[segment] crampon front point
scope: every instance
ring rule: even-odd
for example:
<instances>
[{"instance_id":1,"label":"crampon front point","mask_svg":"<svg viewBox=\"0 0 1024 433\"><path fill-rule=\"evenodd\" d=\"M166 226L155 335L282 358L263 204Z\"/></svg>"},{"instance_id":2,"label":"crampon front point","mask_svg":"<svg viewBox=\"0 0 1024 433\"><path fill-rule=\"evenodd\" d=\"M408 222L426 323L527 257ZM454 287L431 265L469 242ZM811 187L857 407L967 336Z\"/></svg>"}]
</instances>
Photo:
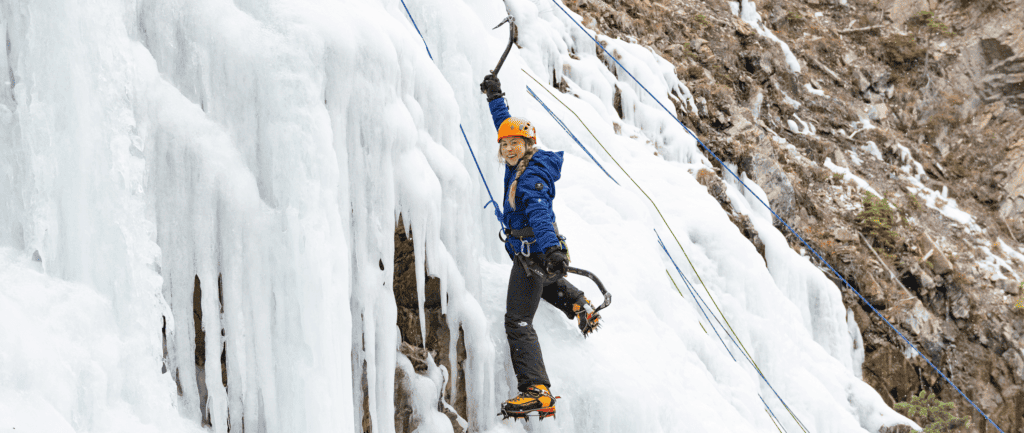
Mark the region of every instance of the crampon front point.
<instances>
[{"instance_id":1,"label":"crampon front point","mask_svg":"<svg viewBox=\"0 0 1024 433\"><path fill-rule=\"evenodd\" d=\"M534 417L542 420L549 417L555 417L556 413L555 407L550 407L550 408L530 410L523 412L519 412L502 410L498 415L503 417L502 420L510 418L515 420L522 419L528 422L531 417Z\"/></svg>"}]
</instances>

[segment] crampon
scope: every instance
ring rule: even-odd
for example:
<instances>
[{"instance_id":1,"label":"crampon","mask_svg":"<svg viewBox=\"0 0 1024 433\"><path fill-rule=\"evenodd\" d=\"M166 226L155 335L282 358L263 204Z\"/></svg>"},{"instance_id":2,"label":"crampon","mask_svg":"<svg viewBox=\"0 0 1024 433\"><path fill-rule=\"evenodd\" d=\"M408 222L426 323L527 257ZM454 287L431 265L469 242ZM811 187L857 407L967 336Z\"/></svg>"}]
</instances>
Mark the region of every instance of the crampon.
<instances>
[{"instance_id":1,"label":"crampon","mask_svg":"<svg viewBox=\"0 0 1024 433\"><path fill-rule=\"evenodd\" d=\"M510 418L514 420L522 419L528 422L530 418L537 418L541 420L551 417L555 417L556 411L554 407L546 409L540 409L523 412L511 412L503 410L498 415L503 417L502 420Z\"/></svg>"},{"instance_id":2,"label":"crampon","mask_svg":"<svg viewBox=\"0 0 1024 433\"><path fill-rule=\"evenodd\" d=\"M589 301L584 298L583 305L577 304L573 305L573 309L575 313L579 328L581 331L584 337L587 337L592 333L600 328L601 325L600 320L601 318L599 313L591 305Z\"/></svg>"},{"instance_id":3,"label":"crampon","mask_svg":"<svg viewBox=\"0 0 1024 433\"><path fill-rule=\"evenodd\" d=\"M596 313L586 314L586 318L582 317L585 315L581 314L578 317L579 327L584 337L588 337L592 333L598 330L601 326L600 319L600 315Z\"/></svg>"},{"instance_id":4,"label":"crampon","mask_svg":"<svg viewBox=\"0 0 1024 433\"><path fill-rule=\"evenodd\" d=\"M529 417L536 417L542 420L549 417L554 417L556 413L555 401L559 398L552 395L545 385L535 385L529 387L517 396L503 403L501 410L498 415L506 419L511 418L516 419L522 419L529 421Z\"/></svg>"}]
</instances>

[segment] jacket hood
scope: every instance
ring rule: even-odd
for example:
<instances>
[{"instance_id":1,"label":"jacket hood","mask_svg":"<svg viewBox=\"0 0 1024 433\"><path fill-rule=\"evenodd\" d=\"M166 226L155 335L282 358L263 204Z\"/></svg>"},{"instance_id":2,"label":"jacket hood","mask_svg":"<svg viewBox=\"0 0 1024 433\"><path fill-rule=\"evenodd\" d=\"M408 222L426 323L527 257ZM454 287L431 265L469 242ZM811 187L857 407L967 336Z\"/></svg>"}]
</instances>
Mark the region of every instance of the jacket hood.
<instances>
[{"instance_id":1,"label":"jacket hood","mask_svg":"<svg viewBox=\"0 0 1024 433\"><path fill-rule=\"evenodd\" d=\"M552 183L560 179L560 173L563 161L563 151L554 152L538 149L531 159L531 163L535 165L540 175L547 178L547 181Z\"/></svg>"}]
</instances>

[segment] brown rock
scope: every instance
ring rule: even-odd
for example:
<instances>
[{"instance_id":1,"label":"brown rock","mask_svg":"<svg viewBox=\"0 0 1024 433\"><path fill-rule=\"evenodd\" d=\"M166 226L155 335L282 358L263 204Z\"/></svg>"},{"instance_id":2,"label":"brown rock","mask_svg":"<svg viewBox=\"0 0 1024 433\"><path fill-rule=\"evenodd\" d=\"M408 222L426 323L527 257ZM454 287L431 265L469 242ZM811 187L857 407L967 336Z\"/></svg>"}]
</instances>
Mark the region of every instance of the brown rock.
<instances>
[{"instance_id":1,"label":"brown rock","mask_svg":"<svg viewBox=\"0 0 1024 433\"><path fill-rule=\"evenodd\" d=\"M954 267L945 255L938 247L927 233L923 233L918 239L920 250L925 252L932 269L938 275L946 275L954 271Z\"/></svg>"},{"instance_id":2,"label":"brown rock","mask_svg":"<svg viewBox=\"0 0 1024 433\"><path fill-rule=\"evenodd\" d=\"M838 148L833 151L832 158L833 162L837 165L846 168L850 168L850 163L845 153L842 149Z\"/></svg>"},{"instance_id":3,"label":"brown rock","mask_svg":"<svg viewBox=\"0 0 1024 433\"><path fill-rule=\"evenodd\" d=\"M858 88L862 94L870 88L871 83L867 77L865 76L864 72L859 69L857 69L855 73Z\"/></svg>"},{"instance_id":4,"label":"brown rock","mask_svg":"<svg viewBox=\"0 0 1024 433\"><path fill-rule=\"evenodd\" d=\"M848 228L844 227L839 227L831 232L837 241L846 242L857 242L859 239L857 232Z\"/></svg>"},{"instance_id":5,"label":"brown rock","mask_svg":"<svg viewBox=\"0 0 1024 433\"><path fill-rule=\"evenodd\" d=\"M768 197L771 208L785 220L790 221L796 214L795 191L793 185L785 171L776 159L763 150L756 150L741 160L740 165L741 170L746 172L750 178L762 188Z\"/></svg>"},{"instance_id":6,"label":"brown rock","mask_svg":"<svg viewBox=\"0 0 1024 433\"><path fill-rule=\"evenodd\" d=\"M1005 280L1001 280L1002 288L1003 286L1003 291L1007 293L1015 296L1020 294L1021 285L1016 282L1003 279Z\"/></svg>"},{"instance_id":7,"label":"brown rock","mask_svg":"<svg viewBox=\"0 0 1024 433\"><path fill-rule=\"evenodd\" d=\"M950 312L953 317L959 319L968 319L970 316L970 306L969 297L961 290L954 290L949 296L950 300L952 301L950 305Z\"/></svg>"},{"instance_id":8,"label":"brown rock","mask_svg":"<svg viewBox=\"0 0 1024 433\"><path fill-rule=\"evenodd\" d=\"M372 432L373 428L372 419L370 414L369 403L368 381L367 376L367 365L366 361L363 361L361 372L361 393L360 393L362 404L362 415L361 424L364 432Z\"/></svg>"},{"instance_id":9,"label":"brown rock","mask_svg":"<svg viewBox=\"0 0 1024 433\"><path fill-rule=\"evenodd\" d=\"M890 426L884 426L880 428L878 433L911 433L917 431L908 425L900 424Z\"/></svg>"},{"instance_id":10,"label":"brown rock","mask_svg":"<svg viewBox=\"0 0 1024 433\"><path fill-rule=\"evenodd\" d=\"M399 354L398 364L395 369L394 414L395 431L405 433L415 431L421 422L412 405L414 392L410 383L416 373L407 371L402 365L403 360ZM363 432L373 432L372 425L369 418L367 400L367 392L364 378L364 409ZM403 355L408 349L402 348ZM415 361L410 358L413 363L415 368ZM426 371L425 364L422 371Z\"/></svg>"},{"instance_id":11,"label":"brown rock","mask_svg":"<svg viewBox=\"0 0 1024 433\"><path fill-rule=\"evenodd\" d=\"M736 27L736 33L742 36L748 37L756 35L756 31L748 24L737 17L733 21Z\"/></svg>"},{"instance_id":12,"label":"brown rock","mask_svg":"<svg viewBox=\"0 0 1024 433\"><path fill-rule=\"evenodd\" d=\"M729 215L730 220L739 228L741 233L750 241L762 258L765 258L765 247L763 242L760 238L758 232L751 222L748 216L734 212Z\"/></svg>"},{"instance_id":13,"label":"brown rock","mask_svg":"<svg viewBox=\"0 0 1024 433\"><path fill-rule=\"evenodd\" d=\"M890 308L892 321L903 326L909 330L911 334L925 340L936 342L940 342L941 325L938 320L923 304L918 298L911 298L910 300L902 302Z\"/></svg>"},{"instance_id":14,"label":"brown rock","mask_svg":"<svg viewBox=\"0 0 1024 433\"><path fill-rule=\"evenodd\" d=\"M726 187L723 181L713 172L703 168L698 171L696 178L697 182L707 188L709 194L717 200L727 212L731 212L732 208L731 201L726 193Z\"/></svg>"},{"instance_id":15,"label":"brown rock","mask_svg":"<svg viewBox=\"0 0 1024 433\"><path fill-rule=\"evenodd\" d=\"M420 323L420 310L417 300L414 265L415 261L412 238L405 233L401 218L395 228L395 270L393 288L397 306L397 323L402 340L400 350L412 363L417 373L423 373L427 370L428 354L432 355L436 363L444 367L456 380L446 384L442 394L445 404L450 404L457 416L464 420L467 413L466 384L464 362L467 356L462 328L458 328L455 359L450 359L451 335L447 318L441 311L440 298L440 279L432 277L428 277L426 286L427 298L422 311L425 315L426 337L422 335ZM459 431L458 423L453 420L453 426Z\"/></svg>"},{"instance_id":16,"label":"brown rock","mask_svg":"<svg viewBox=\"0 0 1024 433\"><path fill-rule=\"evenodd\" d=\"M929 10L930 6L927 0L883 0L879 7L886 11L888 17L895 25L902 25L909 19L913 17L920 11Z\"/></svg>"},{"instance_id":17,"label":"brown rock","mask_svg":"<svg viewBox=\"0 0 1024 433\"><path fill-rule=\"evenodd\" d=\"M396 226L395 233L395 262L393 288L397 305L404 307L418 309L419 302L417 293L414 254L414 249L411 236L407 236L400 217L399 222ZM440 307L441 303L440 292L440 280L429 275L429 267L425 264L425 272L427 276L425 281L424 308Z\"/></svg>"},{"instance_id":18,"label":"brown rock","mask_svg":"<svg viewBox=\"0 0 1024 433\"><path fill-rule=\"evenodd\" d=\"M1004 178L1000 183L1007 194L1000 207L1000 215L1008 219L1018 219L1024 211L1024 136L1010 145L1005 164L1005 171Z\"/></svg>"},{"instance_id":19,"label":"brown rock","mask_svg":"<svg viewBox=\"0 0 1024 433\"><path fill-rule=\"evenodd\" d=\"M981 395L976 398L979 405L982 409L988 412L993 412L999 408L1003 403L1003 398L994 385L986 381L980 381L975 383L976 387L976 395Z\"/></svg>"},{"instance_id":20,"label":"brown rock","mask_svg":"<svg viewBox=\"0 0 1024 433\"><path fill-rule=\"evenodd\" d=\"M872 305L879 309L883 309L887 307L885 294L881 286L873 276L869 274L865 274L867 278L863 278L862 281L866 281L861 286L861 293Z\"/></svg>"}]
</instances>

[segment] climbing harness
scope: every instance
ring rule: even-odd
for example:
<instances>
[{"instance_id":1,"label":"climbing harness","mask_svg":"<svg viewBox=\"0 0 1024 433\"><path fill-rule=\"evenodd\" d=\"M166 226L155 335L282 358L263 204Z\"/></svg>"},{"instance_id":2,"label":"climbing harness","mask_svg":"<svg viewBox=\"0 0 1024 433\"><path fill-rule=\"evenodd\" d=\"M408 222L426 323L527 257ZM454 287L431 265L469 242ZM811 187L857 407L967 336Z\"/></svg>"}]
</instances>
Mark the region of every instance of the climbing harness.
<instances>
[{"instance_id":1,"label":"climbing harness","mask_svg":"<svg viewBox=\"0 0 1024 433\"><path fill-rule=\"evenodd\" d=\"M532 227L527 227L523 229L508 229L506 228L499 231L499 238L503 243L507 243L509 238L514 237L519 239L520 243L520 250L514 254L518 256L530 257L532 253L531 248L532 244L536 243L536 240L530 242L524 239L528 237L534 237Z\"/></svg>"},{"instance_id":2,"label":"climbing harness","mask_svg":"<svg viewBox=\"0 0 1024 433\"><path fill-rule=\"evenodd\" d=\"M528 241L524 239L536 236L532 227L526 227L522 229L504 229L499 234L499 238L504 242L513 237L518 238L524 247L520 252L515 254L515 258L529 274L538 279L543 286L553 283L559 279L565 277L565 274L549 272L531 258L530 246L537 241ZM604 302L596 308L594 312L607 308L611 302L611 295L597 276L586 270L570 266L566 268L567 273L571 273L585 277L593 281L604 297ZM568 255L568 250L566 246L566 238L558 232L557 223L552 223L561 248Z\"/></svg>"},{"instance_id":3,"label":"climbing harness","mask_svg":"<svg viewBox=\"0 0 1024 433\"><path fill-rule=\"evenodd\" d=\"M554 4L607 54L609 58L631 78L689 134L698 142L703 149L715 158L719 163L723 167L768 210L823 263L880 318L912 348L948 383L967 401L994 427L1001 433L1006 433L957 386L901 332L894 326L858 291L823 258L818 252L766 203L734 172L705 144L684 124L648 89L613 55L580 23L556 0L551 0ZM697 275L703 286L703 281Z\"/></svg>"}]
</instances>

